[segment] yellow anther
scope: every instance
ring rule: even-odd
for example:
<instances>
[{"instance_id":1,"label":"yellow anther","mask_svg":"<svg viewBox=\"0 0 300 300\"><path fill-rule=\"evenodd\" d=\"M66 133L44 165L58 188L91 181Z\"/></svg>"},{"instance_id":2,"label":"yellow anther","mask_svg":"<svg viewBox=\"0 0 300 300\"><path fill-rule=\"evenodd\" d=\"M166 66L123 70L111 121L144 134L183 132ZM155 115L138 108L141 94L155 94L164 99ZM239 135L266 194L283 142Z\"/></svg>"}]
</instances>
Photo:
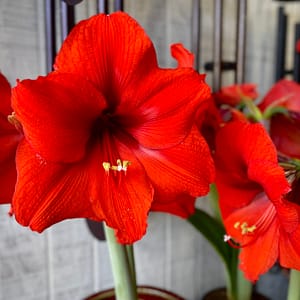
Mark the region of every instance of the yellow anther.
<instances>
[{"instance_id":1,"label":"yellow anther","mask_svg":"<svg viewBox=\"0 0 300 300\"><path fill-rule=\"evenodd\" d=\"M105 171L108 172L111 166L109 162L103 162L102 164Z\"/></svg>"},{"instance_id":2,"label":"yellow anther","mask_svg":"<svg viewBox=\"0 0 300 300\"><path fill-rule=\"evenodd\" d=\"M237 229L238 229L239 225L240 227L240 222L236 222L234 225L234 228Z\"/></svg>"},{"instance_id":3,"label":"yellow anther","mask_svg":"<svg viewBox=\"0 0 300 300\"><path fill-rule=\"evenodd\" d=\"M127 171L128 166L132 163L130 161L124 160L122 166L122 170Z\"/></svg>"}]
</instances>

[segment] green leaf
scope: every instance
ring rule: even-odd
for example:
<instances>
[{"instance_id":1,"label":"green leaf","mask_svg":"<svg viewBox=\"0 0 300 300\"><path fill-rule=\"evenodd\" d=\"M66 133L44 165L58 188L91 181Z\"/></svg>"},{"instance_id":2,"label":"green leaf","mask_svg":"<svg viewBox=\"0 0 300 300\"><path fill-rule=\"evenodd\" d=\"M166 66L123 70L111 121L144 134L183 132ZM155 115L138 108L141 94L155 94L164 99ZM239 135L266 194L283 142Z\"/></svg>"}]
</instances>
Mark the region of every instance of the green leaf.
<instances>
[{"instance_id":1,"label":"green leaf","mask_svg":"<svg viewBox=\"0 0 300 300\"><path fill-rule=\"evenodd\" d=\"M222 224L207 213L197 208L194 214L187 219L196 229L202 233L204 237L208 240L218 253L225 263L227 262L230 256L230 252L232 248L228 246L228 244L224 242L224 236L226 233L224 228Z\"/></svg>"},{"instance_id":2,"label":"green leaf","mask_svg":"<svg viewBox=\"0 0 300 300\"><path fill-rule=\"evenodd\" d=\"M227 288L230 299L236 299L237 291L237 279L238 257L238 249L233 248L227 244L224 240L224 236L226 233L225 229L222 223L218 220L214 218L204 211L199 209L196 209L195 213L188 218L188 222L196 228L210 243L219 255L223 261L227 272L228 279Z\"/></svg>"}]
</instances>

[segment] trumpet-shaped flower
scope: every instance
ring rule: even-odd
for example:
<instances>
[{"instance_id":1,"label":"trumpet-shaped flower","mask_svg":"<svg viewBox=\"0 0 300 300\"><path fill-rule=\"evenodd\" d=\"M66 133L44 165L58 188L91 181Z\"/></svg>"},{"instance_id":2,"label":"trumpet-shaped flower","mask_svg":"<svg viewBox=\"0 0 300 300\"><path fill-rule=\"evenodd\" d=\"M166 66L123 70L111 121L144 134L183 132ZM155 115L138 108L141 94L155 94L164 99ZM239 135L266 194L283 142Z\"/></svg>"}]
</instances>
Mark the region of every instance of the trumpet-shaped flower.
<instances>
[{"instance_id":1,"label":"trumpet-shaped flower","mask_svg":"<svg viewBox=\"0 0 300 300\"><path fill-rule=\"evenodd\" d=\"M0 204L10 203L12 198L16 181L16 175L15 157L17 146L19 142L23 135L8 121L8 116L12 113L11 104L11 88L9 83L5 77L0 73L0 180L1 184L0 197Z\"/></svg>"},{"instance_id":2,"label":"trumpet-shaped flower","mask_svg":"<svg viewBox=\"0 0 300 300\"><path fill-rule=\"evenodd\" d=\"M207 193L214 176L214 169L207 144L194 126L194 113L209 99L210 91L202 76L190 68L159 69L153 44L139 25L125 13L118 12L110 15L101 14L79 23L65 40L55 62L55 71L44 77L19 82L13 90L13 106L17 120L22 124L25 138L20 144L17 153L18 180L12 208L18 222L40 232L55 223L68 218L83 217L105 222L116 231L120 243L131 243L141 238L146 230L148 212L152 209L170 212L186 218L194 209L194 197Z\"/></svg>"},{"instance_id":3,"label":"trumpet-shaped flower","mask_svg":"<svg viewBox=\"0 0 300 300\"><path fill-rule=\"evenodd\" d=\"M257 280L259 276L267 271L278 260L283 267L300 269L300 238L300 228L299 221L300 209L299 205L289 200L290 186L285 176L284 170L278 165L276 150L271 140L262 125L238 121L233 121L218 131L216 142L216 182L220 199L220 206L227 233L241 247L240 266L247 278L253 281Z\"/></svg>"}]
</instances>

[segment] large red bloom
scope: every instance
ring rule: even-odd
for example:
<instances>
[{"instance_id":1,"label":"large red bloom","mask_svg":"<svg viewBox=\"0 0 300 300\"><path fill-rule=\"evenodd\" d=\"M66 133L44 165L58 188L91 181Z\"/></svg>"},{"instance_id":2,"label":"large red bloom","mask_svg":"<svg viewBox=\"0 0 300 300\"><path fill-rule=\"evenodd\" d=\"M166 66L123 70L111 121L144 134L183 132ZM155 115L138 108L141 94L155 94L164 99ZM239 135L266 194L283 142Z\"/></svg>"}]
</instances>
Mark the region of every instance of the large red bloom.
<instances>
[{"instance_id":1,"label":"large red bloom","mask_svg":"<svg viewBox=\"0 0 300 300\"><path fill-rule=\"evenodd\" d=\"M257 280L260 274L265 273L278 259L281 265L288 268L300 269L300 228L299 223L300 209L299 205L291 202L285 198L290 189L283 170L278 164L276 150L263 125L237 121L228 124L218 132L216 143L216 167L217 173L216 182L219 194L222 215L227 232L241 246L240 267L245 273L246 277L253 281Z\"/></svg>"},{"instance_id":2,"label":"large red bloom","mask_svg":"<svg viewBox=\"0 0 300 300\"><path fill-rule=\"evenodd\" d=\"M17 156L18 180L13 201L13 211L18 222L40 232L55 223L68 218L83 217L104 221L115 230L120 243L130 243L141 238L146 231L147 215L150 209L166 211L185 217L194 209L194 196L206 194L213 179L214 171L207 144L194 127L194 113L210 97L210 91L203 78L190 68L162 69L158 67L154 47L142 28L126 14L120 12L109 15L98 15L79 23L65 41L56 59L55 70L47 76L32 80L21 81L13 91L13 106L17 118L22 124L25 137L18 149Z\"/></svg>"},{"instance_id":3,"label":"large red bloom","mask_svg":"<svg viewBox=\"0 0 300 300\"><path fill-rule=\"evenodd\" d=\"M284 79L277 82L270 90L263 99L260 107L261 111L272 110L275 112L271 117L270 124L270 135L278 151L286 155L296 158L300 158L300 85L293 81ZM278 108L283 108L287 110L282 113L278 112Z\"/></svg>"},{"instance_id":4,"label":"large red bloom","mask_svg":"<svg viewBox=\"0 0 300 300\"><path fill-rule=\"evenodd\" d=\"M0 73L0 180L1 184L0 195L0 204L9 203L11 202L15 186L17 174L16 175L15 157L17 146L22 136L16 129L13 125L8 122L8 116L12 113L11 104L11 88L9 83L5 77Z\"/></svg>"}]
</instances>

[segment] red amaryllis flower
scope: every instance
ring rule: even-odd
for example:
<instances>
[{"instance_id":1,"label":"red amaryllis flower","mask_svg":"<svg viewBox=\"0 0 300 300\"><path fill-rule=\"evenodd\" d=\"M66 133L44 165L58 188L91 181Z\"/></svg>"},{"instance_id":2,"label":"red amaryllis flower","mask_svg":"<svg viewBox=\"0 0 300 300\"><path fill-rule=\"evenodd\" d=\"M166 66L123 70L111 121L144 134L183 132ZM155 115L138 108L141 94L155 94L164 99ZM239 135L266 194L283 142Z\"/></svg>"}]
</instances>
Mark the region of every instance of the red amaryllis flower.
<instances>
[{"instance_id":1,"label":"red amaryllis flower","mask_svg":"<svg viewBox=\"0 0 300 300\"><path fill-rule=\"evenodd\" d=\"M133 19L124 13L119 12L109 15L98 15L77 24L65 41L56 59L55 70L47 76L32 80L21 81L13 91L13 105L17 118L22 124L25 137L18 149L17 156L18 180L12 208L18 222L40 232L55 223L68 218L83 217L105 222L115 230L120 243L131 243L141 238L146 231L147 215L150 209L160 209L183 216L187 216L196 196L206 194L213 179L213 165L207 145L194 126L194 114L198 107L210 97L210 91L200 75L190 68L162 69L158 68L154 46L143 30Z\"/></svg>"},{"instance_id":2,"label":"red amaryllis flower","mask_svg":"<svg viewBox=\"0 0 300 300\"><path fill-rule=\"evenodd\" d=\"M16 180L16 175L15 156L18 143L22 136L16 129L8 120L8 116L12 113L11 104L11 88L9 83L5 77L0 73L0 180L1 184L0 195L0 204L10 203L12 198L15 186Z\"/></svg>"},{"instance_id":3,"label":"red amaryllis flower","mask_svg":"<svg viewBox=\"0 0 300 300\"><path fill-rule=\"evenodd\" d=\"M300 85L293 81L284 79L277 82L270 90L263 99L259 107L266 115L270 114L270 135L278 151L288 156L296 158L300 158ZM283 108L282 111L277 108Z\"/></svg>"},{"instance_id":4,"label":"red amaryllis flower","mask_svg":"<svg viewBox=\"0 0 300 300\"><path fill-rule=\"evenodd\" d=\"M243 99L244 98L248 98L254 100L258 97L258 94L256 89L256 85L251 83L244 83L242 84L237 84L221 88L220 91L217 92L213 94L214 100L215 98L216 103L221 104L227 104L231 106L235 106L239 104Z\"/></svg>"},{"instance_id":5,"label":"red amaryllis flower","mask_svg":"<svg viewBox=\"0 0 300 300\"><path fill-rule=\"evenodd\" d=\"M290 189L283 170L278 164L276 150L270 138L262 125L236 121L228 124L219 131L216 141L216 168L217 172L216 181L220 199L220 206L224 222L228 235L241 246L240 265L247 278L253 281L257 280L259 276L264 273L278 260L283 267L300 269L300 246L299 205L288 201L285 198Z\"/></svg>"}]
</instances>

